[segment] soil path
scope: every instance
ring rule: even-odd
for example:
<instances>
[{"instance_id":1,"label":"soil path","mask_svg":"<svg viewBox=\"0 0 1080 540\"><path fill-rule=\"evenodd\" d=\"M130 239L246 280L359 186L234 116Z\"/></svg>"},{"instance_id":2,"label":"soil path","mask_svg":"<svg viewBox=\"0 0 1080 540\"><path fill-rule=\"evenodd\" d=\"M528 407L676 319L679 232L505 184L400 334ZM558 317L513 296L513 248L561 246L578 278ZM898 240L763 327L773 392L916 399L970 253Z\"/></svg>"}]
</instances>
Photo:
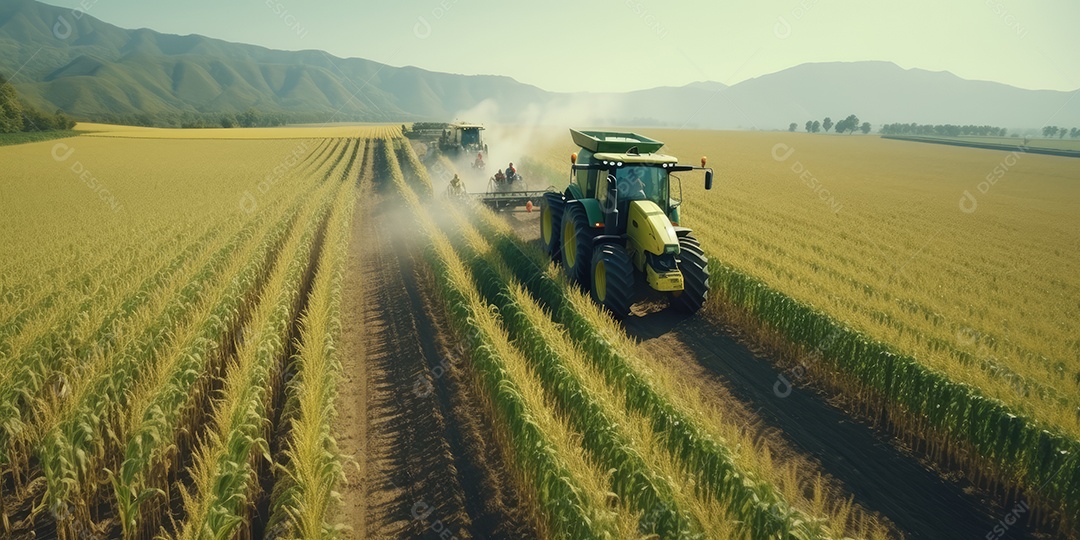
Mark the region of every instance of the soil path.
<instances>
[{"instance_id":1,"label":"soil path","mask_svg":"<svg viewBox=\"0 0 1080 540\"><path fill-rule=\"evenodd\" d=\"M339 401L338 441L343 453L352 455L356 463L347 467L341 520L351 528L353 538L507 538L536 537L509 478L505 461L493 442L492 430L475 394L465 361L449 328L441 320L421 258L423 246L416 227L390 190L383 190L361 207L375 210L357 212L343 302L343 378Z\"/></svg>"}]
</instances>

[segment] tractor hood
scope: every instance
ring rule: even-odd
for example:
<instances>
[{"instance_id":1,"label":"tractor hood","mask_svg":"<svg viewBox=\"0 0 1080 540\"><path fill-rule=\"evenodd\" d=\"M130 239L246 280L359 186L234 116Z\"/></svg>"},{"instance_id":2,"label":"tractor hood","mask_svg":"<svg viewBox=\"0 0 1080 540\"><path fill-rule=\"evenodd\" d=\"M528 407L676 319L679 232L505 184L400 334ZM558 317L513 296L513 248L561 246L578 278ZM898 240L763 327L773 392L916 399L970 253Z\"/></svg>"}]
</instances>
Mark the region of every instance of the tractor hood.
<instances>
[{"instance_id":1,"label":"tractor hood","mask_svg":"<svg viewBox=\"0 0 1080 540\"><path fill-rule=\"evenodd\" d=\"M675 254L679 253L679 242L674 228L667 217L655 202L647 200L630 201L627 219L627 234L642 250L656 255Z\"/></svg>"}]
</instances>

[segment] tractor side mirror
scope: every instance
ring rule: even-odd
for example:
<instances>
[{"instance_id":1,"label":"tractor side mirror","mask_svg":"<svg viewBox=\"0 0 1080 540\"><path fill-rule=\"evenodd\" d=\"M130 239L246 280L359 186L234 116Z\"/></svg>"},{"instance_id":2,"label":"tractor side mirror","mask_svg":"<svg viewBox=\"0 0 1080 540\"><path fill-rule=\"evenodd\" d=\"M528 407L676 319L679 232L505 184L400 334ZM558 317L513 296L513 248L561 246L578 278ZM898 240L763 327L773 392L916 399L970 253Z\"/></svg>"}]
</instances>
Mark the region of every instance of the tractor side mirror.
<instances>
[{"instance_id":1,"label":"tractor side mirror","mask_svg":"<svg viewBox=\"0 0 1080 540\"><path fill-rule=\"evenodd\" d=\"M713 171L708 169L705 173L705 190L712 190L713 180Z\"/></svg>"}]
</instances>

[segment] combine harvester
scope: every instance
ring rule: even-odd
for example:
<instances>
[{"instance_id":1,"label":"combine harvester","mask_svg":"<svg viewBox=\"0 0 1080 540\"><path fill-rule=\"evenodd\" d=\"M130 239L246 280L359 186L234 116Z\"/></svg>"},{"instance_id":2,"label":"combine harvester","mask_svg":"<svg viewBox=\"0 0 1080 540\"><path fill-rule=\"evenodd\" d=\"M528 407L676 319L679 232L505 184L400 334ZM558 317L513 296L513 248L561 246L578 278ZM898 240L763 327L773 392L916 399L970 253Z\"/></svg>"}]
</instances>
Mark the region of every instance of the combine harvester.
<instances>
[{"instance_id":1,"label":"combine harvester","mask_svg":"<svg viewBox=\"0 0 1080 540\"><path fill-rule=\"evenodd\" d=\"M671 298L672 304L692 314L702 307L708 296L708 260L690 229L680 226L681 180L671 173L705 170L705 190L712 188L713 170L705 167L706 159L701 157L701 167L680 165L675 157L657 153L664 143L633 133L570 130L573 140L581 149L571 156L570 184L563 193L545 192L541 201L541 239L552 259L563 266L570 278L591 292L593 299L621 318L627 316L638 292L655 291Z\"/></svg>"}]
</instances>

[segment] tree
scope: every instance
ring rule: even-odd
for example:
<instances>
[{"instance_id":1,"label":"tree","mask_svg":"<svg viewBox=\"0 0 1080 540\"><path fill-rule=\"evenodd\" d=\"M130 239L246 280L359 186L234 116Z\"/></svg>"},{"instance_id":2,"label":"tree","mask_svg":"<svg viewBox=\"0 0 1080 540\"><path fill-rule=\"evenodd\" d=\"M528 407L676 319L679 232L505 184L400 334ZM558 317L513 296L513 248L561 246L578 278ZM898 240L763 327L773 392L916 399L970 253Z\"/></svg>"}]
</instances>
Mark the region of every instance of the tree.
<instances>
[{"instance_id":1,"label":"tree","mask_svg":"<svg viewBox=\"0 0 1080 540\"><path fill-rule=\"evenodd\" d=\"M12 133L20 131L23 127L23 109L18 99L17 93L14 88L3 75L0 75L0 133Z\"/></svg>"},{"instance_id":2,"label":"tree","mask_svg":"<svg viewBox=\"0 0 1080 540\"><path fill-rule=\"evenodd\" d=\"M1058 133L1058 128L1054 126L1045 126L1042 131L1044 138L1052 138Z\"/></svg>"},{"instance_id":3,"label":"tree","mask_svg":"<svg viewBox=\"0 0 1080 540\"><path fill-rule=\"evenodd\" d=\"M1063 127L1059 127L1059 139L1063 139L1067 133L1067 129Z\"/></svg>"},{"instance_id":4,"label":"tree","mask_svg":"<svg viewBox=\"0 0 1080 540\"><path fill-rule=\"evenodd\" d=\"M861 125L860 129L863 134L868 134L871 130L871 125L869 122L865 122Z\"/></svg>"},{"instance_id":5,"label":"tree","mask_svg":"<svg viewBox=\"0 0 1080 540\"><path fill-rule=\"evenodd\" d=\"M1072 128L1069 134L1071 139L1072 138L1080 138L1080 128Z\"/></svg>"},{"instance_id":6,"label":"tree","mask_svg":"<svg viewBox=\"0 0 1080 540\"><path fill-rule=\"evenodd\" d=\"M858 117L853 114L836 124L836 133L850 132L852 133L860 127L860 123Z\"/></svg>"},{"instance_id":7,"label":"tree","mask_svg":"<svg viewBox=\"0 0 1080 540\"><path fill-rule=\"evenodd\" d=\"M806 132L811 133L813 132L813 122L812 120L808 120L805 125L805 128Z\"/></svg>"},{"instance_id":8,"label":"tree","mask_svg":"<svg viewBox=\"0 0 1080 540\"><path fill-rule=\"evenodd\" d=\"M813 133L817 133L820 131L821 125L819 121L815 120L812 124L812 129Z\"/></svg>"},{"instance_id":9,"label":"tree","mask_svg":"<svg viewBox=\"0 0 1080 540\"><path fill-rule=\"evenodd\" d=\"M788 131L791 132L795 132L798 126L797 123L794 122L790 124L789 123L789 127Z\"/></svg>"},{"instance_id":10,"label":"tree","mask_svg":"<svg viewBox=\"0 0 1080 540\"><path fill-rule=\"evenodd\" d=\"M231 114L226 114L221 117L220 121L220 125L224 128L233 128L237 126L237 121L235 116Z\"/></svg>"},{"instance_id":11,"label":"tree","mask_svg":"<svg viewBox=\"0 0 1080 540\"><path fill-rule=\"evenodd\" d=\"M834 124L830 117L825 117L822 123L822 126L825 132L829 132L831 128L832 128Z\"/></svg>"},{"instance_id":12,"label":"tree","mask_svg":"<svg viewBox=\"0 0 1080 540\"><path fill-rule=\"evenodd\" d=\"M258 112L251 107L242 113L236 116L236 121L239 126L247 128L257 127L260 123L260 116Z\"/></svg>"},{"instance_id":13,"label":"tree","mask_svg":"<svg viewBox=\"0 0 1080 540\"><path fill-rule=\"evenodd\" d=\"M66 129L57 123L59 119L54 116L32 108L25 108L22 112L23 119L22 126L23 131L50 131L58 129Z\"/></svg>"}]
</instances>

